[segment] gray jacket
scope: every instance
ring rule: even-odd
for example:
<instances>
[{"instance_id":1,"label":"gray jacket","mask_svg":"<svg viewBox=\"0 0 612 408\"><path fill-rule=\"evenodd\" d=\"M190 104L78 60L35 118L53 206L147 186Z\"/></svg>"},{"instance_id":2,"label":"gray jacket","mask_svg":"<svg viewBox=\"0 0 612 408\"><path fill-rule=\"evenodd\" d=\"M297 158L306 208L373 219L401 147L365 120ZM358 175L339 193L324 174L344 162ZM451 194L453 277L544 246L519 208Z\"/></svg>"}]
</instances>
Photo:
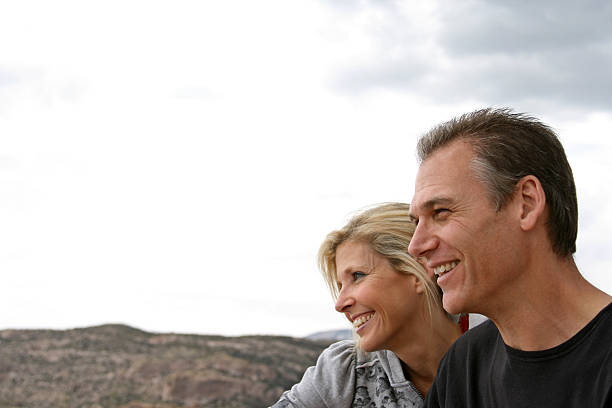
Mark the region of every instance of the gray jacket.
<instances>
[{"instance_id":1,"label":"gray jacket","mask_svg":"<svg viewBox=\"0 0 612 408\"><path fill-rule=\"evenodd\" d=\"M354 341L347 340L335 343L322 352L315 366L308 368L301 381L283 394L278 402L271 407L276 408L310 408L327 407L342 408L346 407L395 408L421 408L424 404L423 398L411 382L405 378L399 358L393 353L385 350L369 353L357 349Z\"/></svg>"}]
</instances>

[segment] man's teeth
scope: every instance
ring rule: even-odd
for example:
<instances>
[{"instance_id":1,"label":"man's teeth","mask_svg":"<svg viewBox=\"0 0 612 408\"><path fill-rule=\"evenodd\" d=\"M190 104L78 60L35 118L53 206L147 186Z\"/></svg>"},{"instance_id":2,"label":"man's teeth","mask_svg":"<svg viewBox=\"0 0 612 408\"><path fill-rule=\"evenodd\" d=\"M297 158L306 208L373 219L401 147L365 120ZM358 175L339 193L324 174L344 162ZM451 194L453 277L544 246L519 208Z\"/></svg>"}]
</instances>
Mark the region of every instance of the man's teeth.
<instances>
[{"instance_id":1,"label":"man's teeth","mask_svg":"<svg viewBox=\"0 0 612 408\"><path fill-rule=\"evenodd\" d=\"M355 329L357 329L362 325L368 321L374 314L375 313L372 313L367 315L363 315L352 322Z\"/></svg>"},{"instance_id":2,"label":"man's teeth","mask_svg":"<svg viewBox=\"0 0 612 408\"><path fill-rule=\"evenodd\" d=\"M437 276L441 276L444 273L449 271L457 266L459 262L458 261L454 261L443 265L440 265L434 268L434 272Z\"/></svg>"}]
</instances>

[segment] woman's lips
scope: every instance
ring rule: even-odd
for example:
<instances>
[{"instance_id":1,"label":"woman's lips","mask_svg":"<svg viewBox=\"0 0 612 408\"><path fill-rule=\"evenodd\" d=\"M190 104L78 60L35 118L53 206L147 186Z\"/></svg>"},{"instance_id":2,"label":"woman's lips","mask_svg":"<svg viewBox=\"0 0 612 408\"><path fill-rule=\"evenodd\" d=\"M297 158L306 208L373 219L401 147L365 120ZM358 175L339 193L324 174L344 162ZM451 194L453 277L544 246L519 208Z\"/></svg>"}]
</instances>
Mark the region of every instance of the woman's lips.
<instances>
[{"instance_id":1,"label":"woman's lips","mask_svg":"<svg viewBox=\"0 0 612 408\"><path fill-rule=\"evenodd\" d=\"M372 313L366 313L361 315L352 322L353 326L357 331L357 332L368 323L370 319L374 316L375 312L370 312Z\"/></svg>"}]
</instances>

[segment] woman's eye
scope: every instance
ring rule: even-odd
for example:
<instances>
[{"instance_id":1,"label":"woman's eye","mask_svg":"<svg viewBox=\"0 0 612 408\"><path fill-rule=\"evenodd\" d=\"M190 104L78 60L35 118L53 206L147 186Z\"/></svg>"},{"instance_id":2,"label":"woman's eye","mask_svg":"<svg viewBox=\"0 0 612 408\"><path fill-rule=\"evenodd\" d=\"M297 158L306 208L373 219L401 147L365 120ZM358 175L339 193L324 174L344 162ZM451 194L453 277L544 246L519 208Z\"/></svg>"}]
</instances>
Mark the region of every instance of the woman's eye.
<instances>
[{"instance_id":1,"label":"woman's eye","mask_svg":"<svg viewBox=\"0 0 612 408\"><path fill-rule=\"evenodd\" d=\"M366 274L362 272L353 272L353 277L354 281L356 281L366 276Z\"/></svg>"}]
</instances>

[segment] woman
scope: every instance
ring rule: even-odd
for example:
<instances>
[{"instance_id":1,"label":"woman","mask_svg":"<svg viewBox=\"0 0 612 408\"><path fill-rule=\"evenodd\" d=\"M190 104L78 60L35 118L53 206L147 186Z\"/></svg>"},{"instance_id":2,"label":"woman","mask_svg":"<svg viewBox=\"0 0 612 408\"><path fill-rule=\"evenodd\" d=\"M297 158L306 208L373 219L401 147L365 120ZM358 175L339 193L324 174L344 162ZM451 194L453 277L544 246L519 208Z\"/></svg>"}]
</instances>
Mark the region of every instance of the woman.
<instances>
[{"instance_id":1,"label":"woman","mask_svg":"<svg viewBox=\"0 0 612 408\"><path fill-rule=\"evenodd\" d=\"M318 256L319 266L336 302L335 310L345 314L355 330L358 341L343 341L333 344L322 353L315 366L307 369L302 380L284 393L274 407L421 407L434 378L439 360L461 333L461 329L441 307L441 292L422 265L409 255L407 250L416 225L410 219L408 204L388 203L367 210L351 219L344 228L330 233L321 245Z\"/></svg>"}]
</instances>

